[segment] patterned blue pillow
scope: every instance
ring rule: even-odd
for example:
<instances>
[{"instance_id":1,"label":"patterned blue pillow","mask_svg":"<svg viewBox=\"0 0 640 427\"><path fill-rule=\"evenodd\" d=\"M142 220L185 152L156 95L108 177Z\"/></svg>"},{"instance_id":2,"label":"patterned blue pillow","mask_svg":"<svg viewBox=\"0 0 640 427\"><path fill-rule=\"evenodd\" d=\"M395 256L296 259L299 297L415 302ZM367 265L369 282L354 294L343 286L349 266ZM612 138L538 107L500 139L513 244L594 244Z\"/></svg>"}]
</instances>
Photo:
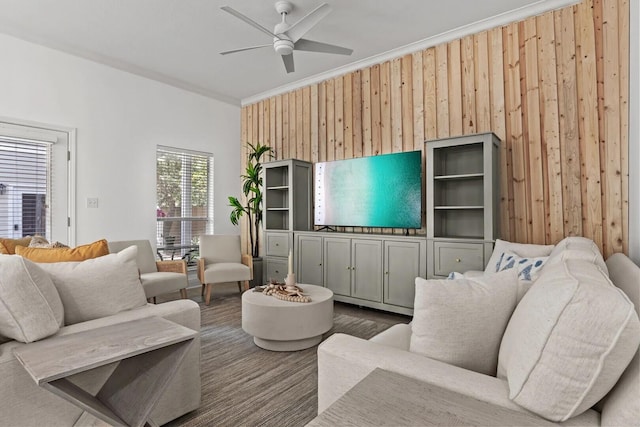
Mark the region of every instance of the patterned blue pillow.
<instances>
[{"instance_id":1,"label":"patterned blue pillow","mask_svg":"<svg viewBox=\"0 0 640 427\"><path fill-rule=\"evenodd\" d=\"M454 280L461 279L465 278L463 274L458 272L451 272L447 277L448 280Z\"/></svg>"},{"instance_id":2,"label":"patterned blue pillow","mask_svg":"<svg viewBox=\"0 0 640 427\"><path fill-rule=\"evenodd\" d=\"M548 257L523 258L511 253L502 253L496 266L497 271L502 271L513 268L517 268L518 274L518 278L521 280L526 280L531 281L536 279L537 275L544 265Z\"/></svg>"}]
</instances>

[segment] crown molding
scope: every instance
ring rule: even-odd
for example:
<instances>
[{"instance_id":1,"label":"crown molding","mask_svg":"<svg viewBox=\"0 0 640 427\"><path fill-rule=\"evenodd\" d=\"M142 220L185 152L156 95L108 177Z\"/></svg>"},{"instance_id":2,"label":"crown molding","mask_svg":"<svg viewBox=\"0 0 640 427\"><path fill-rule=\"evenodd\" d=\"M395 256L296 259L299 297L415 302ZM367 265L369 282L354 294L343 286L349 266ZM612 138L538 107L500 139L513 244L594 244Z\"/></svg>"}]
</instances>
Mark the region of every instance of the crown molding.
<instances>
[{"instance_id":1,"label":"crown molding","mask_svg":"<svg viewBox=\"0 0 640 427\"><path fill-rule=\"evenodd\" d=\"M562 8L579 2L581 0L539 0L538 2L485 19L438 34L380 54L376 55L318 74L242 99L240 104L243 106L252 104L267 98L307 86L383 62L444 43L510 23L515 22L553 10Z\"/></svg>"}]
</instances>

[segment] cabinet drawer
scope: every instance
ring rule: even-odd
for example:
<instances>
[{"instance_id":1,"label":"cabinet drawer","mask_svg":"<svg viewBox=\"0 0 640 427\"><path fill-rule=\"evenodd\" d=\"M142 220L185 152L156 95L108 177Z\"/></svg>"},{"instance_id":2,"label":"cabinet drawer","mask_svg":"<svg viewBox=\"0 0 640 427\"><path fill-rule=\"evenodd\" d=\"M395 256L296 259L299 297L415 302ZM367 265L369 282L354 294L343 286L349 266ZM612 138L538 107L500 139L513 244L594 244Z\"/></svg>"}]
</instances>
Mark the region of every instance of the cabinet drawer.
<instances>
[{"instance_id":1,"label":"cabinet drawer","mask_svg":"<svg viewBox=\"0 0 640 427\"><path fill-rule=\"evenodd\" d=\"M274 280L279 282L283 282L288 272L288 261L285 259L276 259L266 258L266 282L268 283Z\"/></svg>"},{"instance_id":2,"label":"cabinet drawer","mask_svg":"<svg viewBox=\"0 0 640 427\"><path fill-rule=\"evenodd\" d=\"M434 242L434 274L440 276L446 276L453 271L463 273L470 270L484 270L483 247L483 243L465 243L443 242Z\"/></svg>"},{"instance_id":3,"label":"cabinet drawer","mask_svg":"<svg viewBox=\"0 0 640 427\"><path fill-rule=\"evenodd\" d=\"M284 233L266 233L266 256L281 256L285 257L289 255L289 235Z\"/></svg>"}]
</instances>

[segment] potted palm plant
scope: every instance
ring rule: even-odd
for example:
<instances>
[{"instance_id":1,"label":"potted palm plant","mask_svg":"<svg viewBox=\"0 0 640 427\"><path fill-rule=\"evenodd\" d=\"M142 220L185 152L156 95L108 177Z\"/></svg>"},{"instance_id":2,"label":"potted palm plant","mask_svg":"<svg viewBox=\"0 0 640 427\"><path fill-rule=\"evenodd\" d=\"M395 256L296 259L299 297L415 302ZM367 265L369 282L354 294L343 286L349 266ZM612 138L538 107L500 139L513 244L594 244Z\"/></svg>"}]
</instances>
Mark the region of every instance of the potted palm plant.
<instances>
[{"instance_id":1,"label":"potted palm plant","mask_svg":"<svg viewBox=\"0 0 640 427\"><path fill-rule=\"evenodd\" d=\"M240 219L243 215L247 215L251 252L253 259L254 273L253 286L262 285L262 259L259 255L260 227L263 219L262 202L263 197L262 186L262 161L264 156L271 156L272 147L259 143L255 144L247 143L248 149L248 155L245 173L241 175L242 181L242 190L244 197L244 203L237 198L232 196L228 196L229 204L233 209L230 214L230 220L234 225L238 225Z\"/></svg>"}]
</instances>

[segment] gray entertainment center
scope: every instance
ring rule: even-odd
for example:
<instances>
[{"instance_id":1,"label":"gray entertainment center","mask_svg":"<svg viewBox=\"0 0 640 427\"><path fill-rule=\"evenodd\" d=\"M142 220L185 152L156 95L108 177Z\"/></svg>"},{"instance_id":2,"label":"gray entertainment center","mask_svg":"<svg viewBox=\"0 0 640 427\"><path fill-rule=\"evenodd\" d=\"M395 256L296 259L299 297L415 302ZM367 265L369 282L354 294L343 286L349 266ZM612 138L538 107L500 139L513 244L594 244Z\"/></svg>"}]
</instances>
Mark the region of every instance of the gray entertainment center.
<instances>
[{"instance_id":1,"label":"gray entertainment center","mask_svg":"<svg viewBox=\"0 0 640 427\"><path fill-rule=\"evenodd\" d=\"M414 284L415 277L444 278L452 271L483 270L498 236L499 214L499 139L492 132L425 142L424 192L426 199L426 235L351 233L328 231L313 231L313 164L293 159L264 163L265 209L265 280L282 280L287 273L287 256L293 254L297 282L323 286L332 290L337 301L409 315L413 314Z\"/></svg>"}]
</instances>

